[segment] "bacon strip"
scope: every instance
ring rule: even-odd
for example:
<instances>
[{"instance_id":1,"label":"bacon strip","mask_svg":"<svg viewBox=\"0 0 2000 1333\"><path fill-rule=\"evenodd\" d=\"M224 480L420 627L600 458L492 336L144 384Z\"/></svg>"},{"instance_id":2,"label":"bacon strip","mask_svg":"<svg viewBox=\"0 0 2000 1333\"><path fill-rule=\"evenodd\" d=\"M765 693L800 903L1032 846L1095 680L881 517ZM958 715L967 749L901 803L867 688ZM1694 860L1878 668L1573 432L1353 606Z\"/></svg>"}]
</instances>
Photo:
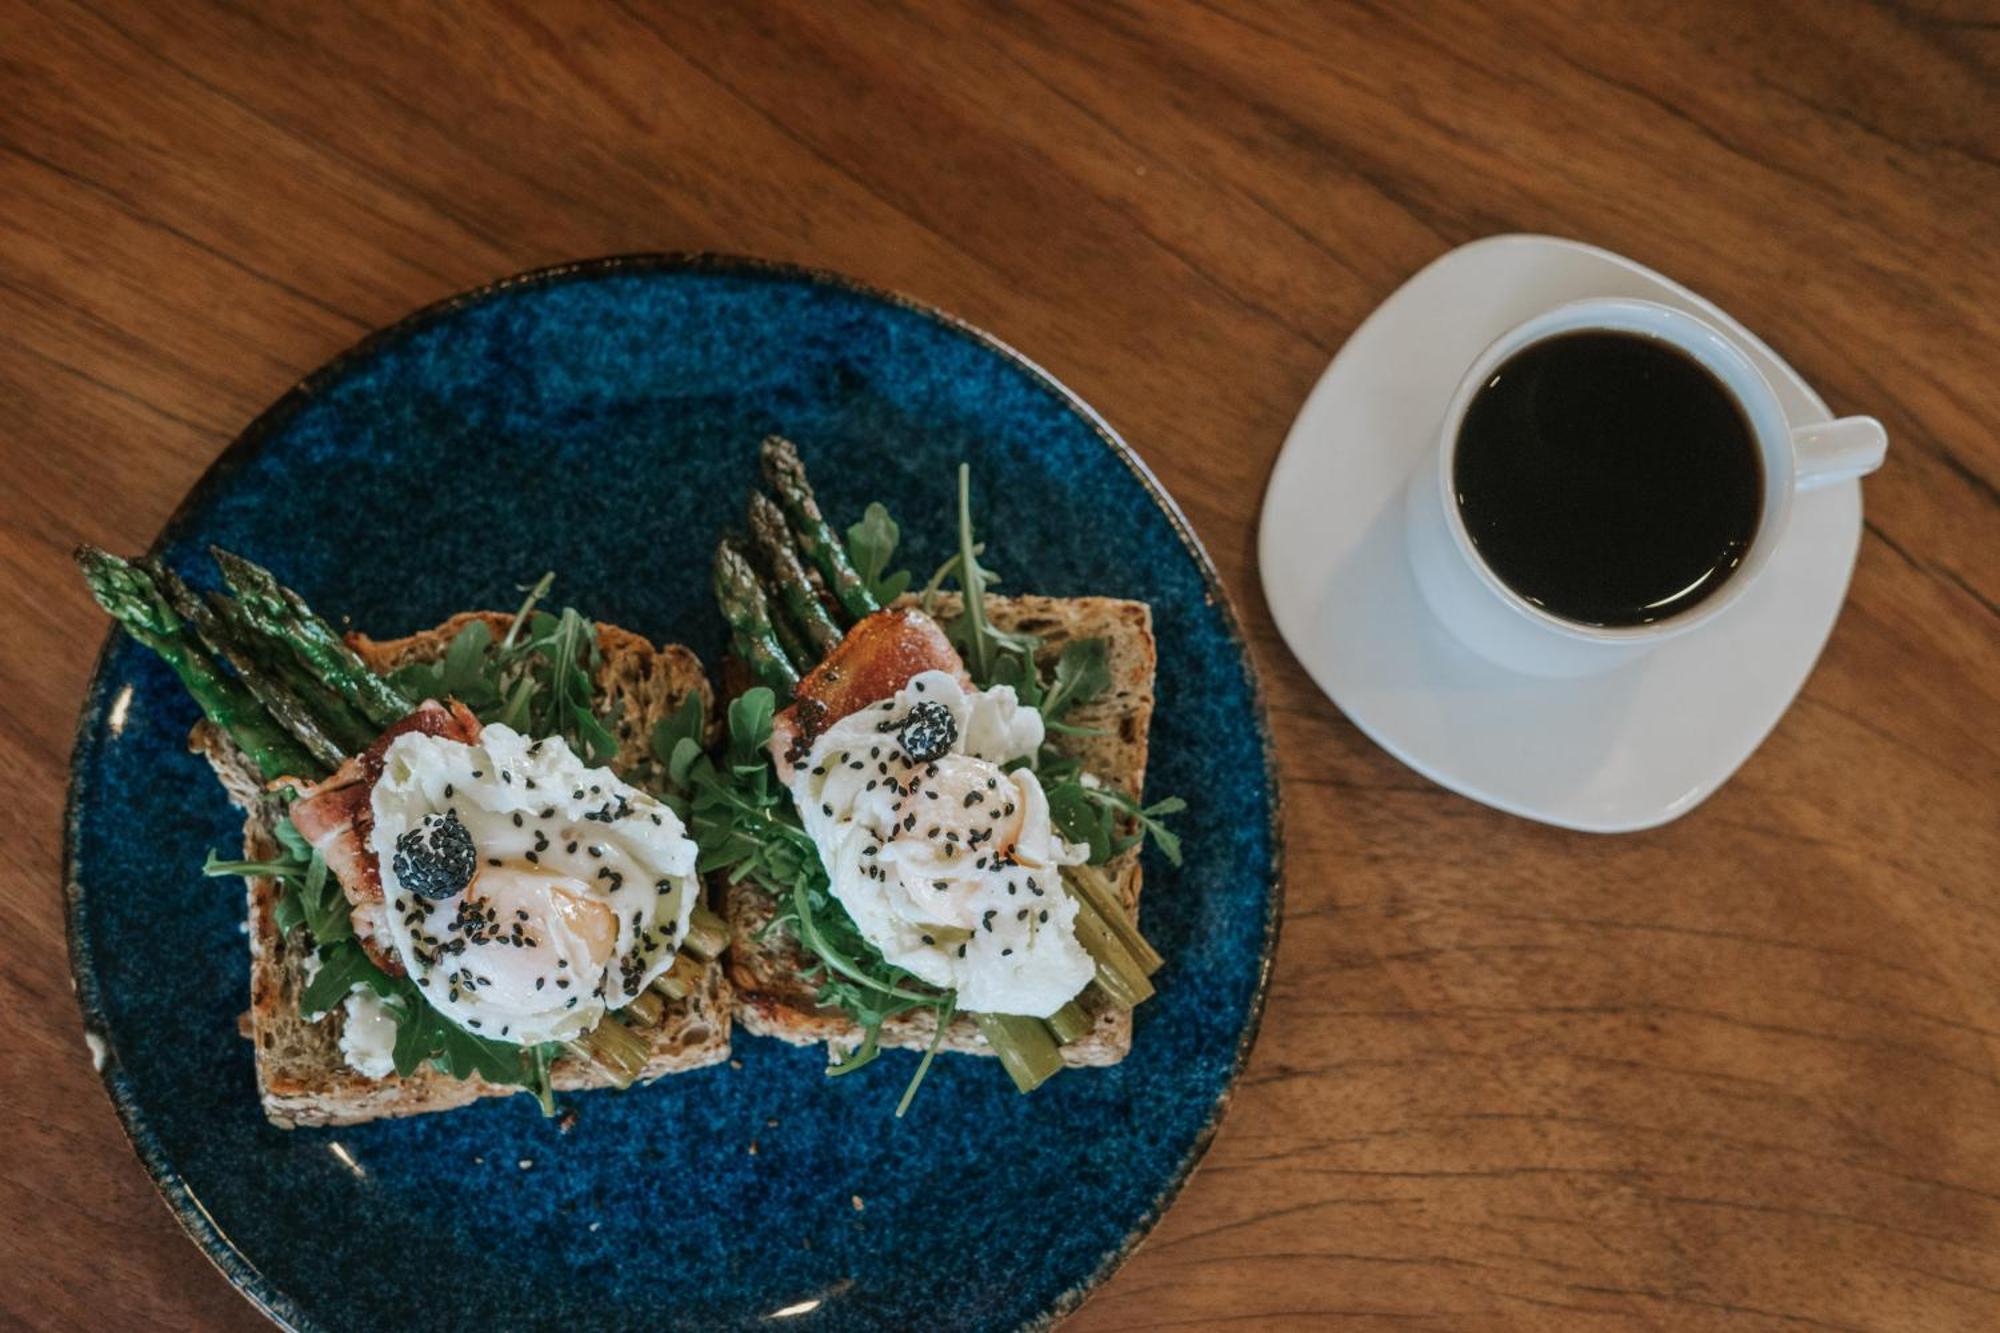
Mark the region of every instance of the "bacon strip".
<instances>
[{"instance_id":1,"label":"bacon strip","mask_svg":"<svg viewBox=\"0 0 2000 1333\"><path fill-rule=\"evenodd\" d=\"M817 737L844 717L895 694L915 676L930 669L951 674L969 691L973 686L958 653L936 620L915 609L890 609L871 614L853 627L827 657L800 682L793 703L775 717L770 748L780 779L789 783L794 766L808 754Z\"/></svg>"},{"instance_id":2,"label":"bacon strip","mask_svg":"<svg viewBox=\"0 0 2000 1333\"><path fill-rule=\"evenodd\" d=\"M378 862L368 845L372 822L371 790L383 772L385 751L397 737L412 732L475 744L482 730L476 717L454 699L445 704L427 700L410 714L389 727L368 749L345 760L336 772L318 784L301 784L285 778L272 785L290 785L300 793L288 812L295 828L322 856L350 904L356 938L377 966L393 977L403 975L405 969L391 947Z\"/></svg>"}]
</instances>

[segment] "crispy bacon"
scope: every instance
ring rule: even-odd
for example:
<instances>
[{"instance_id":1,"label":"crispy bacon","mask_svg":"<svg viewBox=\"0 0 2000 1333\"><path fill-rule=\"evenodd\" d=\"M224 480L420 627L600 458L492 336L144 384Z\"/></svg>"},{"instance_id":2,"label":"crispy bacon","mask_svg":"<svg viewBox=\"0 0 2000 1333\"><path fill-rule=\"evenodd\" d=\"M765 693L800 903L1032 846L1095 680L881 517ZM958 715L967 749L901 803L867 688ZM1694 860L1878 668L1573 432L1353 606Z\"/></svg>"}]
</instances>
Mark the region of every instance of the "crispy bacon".
<instances>
[{"instance_id":1,"label":"crispy bacon","mask_svg":"<svg viewBox=\"0 0 2000 1333\"><path fill-rule=\"evenodd\" d=\"M855 625L825 659L801 681L792 704L775 717L770 748L781 779L789 782L793 767L808 754L817 737L841 719L895 693L922 671L935 670L953 674L968 691L973 686L960 657L940 626L929 616L915 609L889 609L872 614Z\"/></svg>"},{"instance_id":2,"label":"crispy bacon","mask_svg":"<svg viewBox=\"0 0 2000 1333\"><path fill-rule=\"evenodd\" d=\"M368 845L372 822L371 790L382 773L386 750L397 737L413 732L471 743L477 742L481 729L477 718L454 699L446 704L428 700L406 717L391 725L366 751L348 758L330 777L317 784L304 785L281 779L300 793L288 812L300 835L319 850L351 906L356 939L378 967L394 977L405 971L390 945L384 897L377 860Z\"/></svg>"}]
</instances>

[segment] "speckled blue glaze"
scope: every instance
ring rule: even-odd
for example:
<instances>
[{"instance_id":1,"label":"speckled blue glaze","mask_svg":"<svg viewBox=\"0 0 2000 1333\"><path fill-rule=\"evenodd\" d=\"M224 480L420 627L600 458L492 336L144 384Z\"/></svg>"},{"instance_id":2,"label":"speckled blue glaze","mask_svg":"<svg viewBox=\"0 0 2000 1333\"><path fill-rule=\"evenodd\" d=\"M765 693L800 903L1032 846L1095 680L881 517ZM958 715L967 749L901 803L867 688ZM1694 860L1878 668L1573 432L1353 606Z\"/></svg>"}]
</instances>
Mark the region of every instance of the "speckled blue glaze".
<instances>
[{"instance_id":1,"label":"speckled blue glaze","mask_svg":"<svg viewBox=\"0 0 2000 1333\"><path fill-rule=\"evenodd\" d=\"M451 1113L336 1130L277 1131L257 1111L250 1049L234 1028L248 990L240 889L196 873L205 849L236 845L239 822L183 739L196 714L167 671L121 638L107 643L79 730L72 777L68 888L73 961L86 1023L109 1047L104 1078L135 1145L183 1225L252 1301L297 1328L763 1328L773 1310L821 1300L785 1323L804 1329L972 1329L1043 1325L1075 1306L1157 1219L1207 1144L1255 1030L1278 919L1277 796L1260 700L1220 584L1180 517L1105 425L1029 362L949 317L828 275L717 257L629 257L528 275L424 310L337 360L262 416L195 490L159 541L171 562L192 570L213 541L265 560L317 604L377 633L410 632L463 608L512 605L517 584L555 568L558 598L655 639L687 642L712 662L724 634L705 587L710 550L752 483L754 442L775 429L801 442L828 511L843 524L878 497L903 521L908 564L928 572L952 542L954 464L972 462L977 517L1011 589L1140 597L1153 604L1161 658L1149 790L1187 795L1184 868L1147 853L1146 930L1168 960L1128 1061L1112 1070L1070 1072L1023 1099L991 1061L941 1058L907 1120L889 1114L915 1056L892 1052L865 1076L827 1081L820 1054L737 1034L737 1061L628 1093L583 1094L567 1134L519 1096Z\"/></svg>"}]
</instances>

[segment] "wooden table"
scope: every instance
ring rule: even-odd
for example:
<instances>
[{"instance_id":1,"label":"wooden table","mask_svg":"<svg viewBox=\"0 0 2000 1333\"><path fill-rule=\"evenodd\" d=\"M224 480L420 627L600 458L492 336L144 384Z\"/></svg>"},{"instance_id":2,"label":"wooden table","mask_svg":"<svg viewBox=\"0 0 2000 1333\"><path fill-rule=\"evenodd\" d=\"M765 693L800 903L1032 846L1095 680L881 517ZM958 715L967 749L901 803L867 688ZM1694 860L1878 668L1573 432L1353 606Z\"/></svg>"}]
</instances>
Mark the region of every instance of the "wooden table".
<instances>
[{"instance_id":1,"label":"wooden table","mask_svg":"<svg viewBox=\"0 0 2000 1333\"><path fill-rule=\"evenodd\" d=\"M2000 120L1996 10L1975 0L1771 4L1151 5L556 9L516 2L481 18L317 4L192 7L10 1L0 8L0 655L0 807L7 810L0 944L0 1321L60 1329L257 1328L261 1321L179 1233L127 1148L91 1068L68 983L59 900L60 810L73 722L103 624L66 562L77 541L138 549L231 436L295 379L372 328L451 290L566 257L705 247L825 265L941 304L1026 350L1101 409L1164 479L1206 539L1255 634L1289 786L1287 918L1263 1034L1213 1153L1167 1219L1072 1327L1967 1329L2000 1328L2000 505ZM1756 328L1841 410L1877 413L1892 432L1847 610L1805 692L1752 761L1706 806L1665 830L1613 839L1565 833L1497 814L1423 781L1371 745L1314 689L1271 629L1251 557L1263 478L1307 389L1356 322L1421 264L1465 240L1516 229L1583 237L1676 275Z\"/></svg>"}]
</instances>

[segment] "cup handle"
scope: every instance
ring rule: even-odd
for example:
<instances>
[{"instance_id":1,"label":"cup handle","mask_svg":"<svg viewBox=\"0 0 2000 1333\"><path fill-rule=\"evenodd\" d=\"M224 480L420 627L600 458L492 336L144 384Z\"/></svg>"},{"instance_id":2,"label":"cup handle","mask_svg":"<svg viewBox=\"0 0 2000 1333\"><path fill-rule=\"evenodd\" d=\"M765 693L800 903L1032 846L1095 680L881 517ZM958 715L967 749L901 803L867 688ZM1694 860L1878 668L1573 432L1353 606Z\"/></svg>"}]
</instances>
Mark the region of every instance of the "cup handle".
<instances>
[{"instance_id":1,"label":"cup handle","mask_svg":"<svg viewBox=\"0 0 2000 1333\"><path fill-rule=\"evenodd\" d=\"M1883 425L1873 417L1856 416L1794 429L1792 436L1795 464L1795 489L1805 491L1869 474L1883 465L1888 440Z\"/></svg>"}]
</instances>

